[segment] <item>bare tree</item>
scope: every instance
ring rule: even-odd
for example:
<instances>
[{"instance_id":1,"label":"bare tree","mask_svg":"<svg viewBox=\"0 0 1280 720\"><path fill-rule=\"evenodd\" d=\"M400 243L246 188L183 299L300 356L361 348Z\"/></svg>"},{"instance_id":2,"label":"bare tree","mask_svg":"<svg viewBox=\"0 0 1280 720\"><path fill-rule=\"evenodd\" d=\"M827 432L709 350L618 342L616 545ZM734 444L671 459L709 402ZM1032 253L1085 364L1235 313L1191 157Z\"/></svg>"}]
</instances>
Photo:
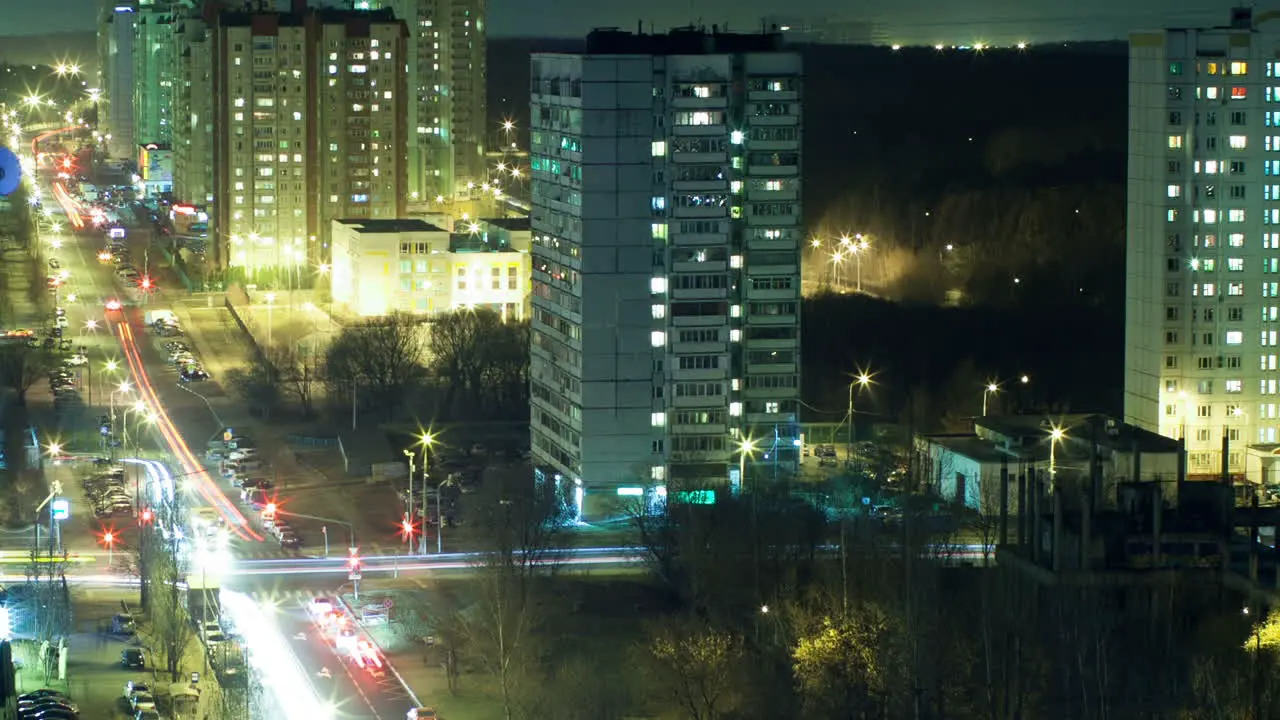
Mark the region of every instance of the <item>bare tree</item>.
<instances>
[{"instance_id":1,"label":"bare tree","mask_svg":"<svg viewBox=\"0 0 1280 720\"><path fill-rule=\"evenodd\" d=\"M358 387L369 391L373 403L384 410L386 419L392 418L405 401L405 393L421 376L424 345L419 320L406 313L394 313L385 317L374 319L364 324L347 326L328 348L325 363L331 382L348 387Z\"/></svg>"},{"instance_id":2,"label":"bare tree","mask_svg":"<svg viewBox=\"0 0 1280 720\"><path fill-rule=\"evenodd\" d=\"M682 716L692 720L716 720L730 715L739 706L742 692L739 680L744 666L744 640L734 632L716 629L693 617L666 619L653 626L645 649L657 686L666 690Z\"/></svg>"},{"instance_id":3,"label":"bare tree","mask_svg":"<svg viewBox=\"0 0 1280 720\"><path fill-rule=\"evenodd\" d=\"M444 383L446 390L446 407L464 406L479 410L523 407L527 396L529 347L528 324L523 322L505 322L499 313L491 309L459 310L432 321L428 344L433 373Z\"/></svg>"},{"instance_id":4,"label":"bare tree","mask_svg":"<svg viewBox=\"0 0 1280 720\"><path fill-rule=\"evenodd\" d=\"M476 505L485 509L481 524L490 540L489 548L481 554L477 564L478 601L471 611L460 614L467 640L482 666L497 679L503 704L504 719L509 720L516 714L522 682L528 674L527 660L532 656L532 635L540 620L537 582L554 572L556 553L561 539L556 527L553 498L533 491L521 477L497 476L487 489L492 497Z\"/></svg>"},{"instance_id":5,"label":"bare tree","mask_svg":"<svg viewBox=\"0 0 1280 720\"><path fill-rule=\"evenodd\" d=\"M57 358L52 352L39 348L35 348L19 345L8 345L0 348L0 383L14 390L19 405L25 405L26 394L33 384L57 366Z\"/></svg>"},{"instance_id":6,"label":"bare tree","mask_svg":"<svg viewBox=\"0 0 1280 720\"><path fill-rule=\"evenodd\" d=\"M275 378L281 390L295 400L303 417L309 419L313 416L315 388L321 379L321 372L318 359L313 353L290 346L280 345L268 352L266 361L273 369Z\"/></svg>"}]
</instances>

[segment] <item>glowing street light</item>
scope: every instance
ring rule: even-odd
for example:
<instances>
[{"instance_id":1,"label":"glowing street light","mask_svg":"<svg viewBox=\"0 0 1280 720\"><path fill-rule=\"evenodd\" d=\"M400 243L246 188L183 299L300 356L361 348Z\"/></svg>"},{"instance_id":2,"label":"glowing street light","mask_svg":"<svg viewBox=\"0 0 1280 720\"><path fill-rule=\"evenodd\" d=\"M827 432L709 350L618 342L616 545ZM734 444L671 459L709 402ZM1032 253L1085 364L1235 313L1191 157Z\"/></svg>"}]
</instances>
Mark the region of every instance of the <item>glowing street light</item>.
<instances>
[{"instance_id":1,"label":"glowing street light","mask_svg":"<svg viewBox=\"0 0 1280 720\"><path fill-rule=\"evenodd\" d=\"M985 418L988 412L988 397L992 394L997 393L999 389L998 383L991 381L986 384L983 393L983 399L982 414Z\"/></svg>"},{"instance_id":2,"label":"glowing street light","mask_svg":"<svg viewBox=\"0 0 1280 720\"><path fill-rule=\"evenodd\" d=\"M750 455L752 457L757 449L757 443L753 438L745 437L738 442L739 465L739 471L738 482L740 487L745 484L745 468L746 458Z\"/></svg>"},{"instance_id":3,"label":"glowing street light","mask_svg":"<svg viewBox=\"0 0 1280 720\"><path fill-rule=\"evenodd\" d=\"M1065 429L1057 425L1052 425L1049 431L1049 436L1051 445L1050 456L1050 466L1049 470L1051 482L1053 481L1056 475L1056 446L1067 437Z\"/></svg>"},{"instance_id":4,"label":"glowing street light","mask_svg":"<svg viewBox=\"0 0 1280 720\"><path fill-rule=\"evenodd\" d=\"M108 568L110 569L113 565L113 556L115 536L113 532L108 531L103 534L103 542L106 546L108 550Z\"/></svg>"},{"instance_id":5,"label":"glowing street light","mask_svg":"<svg viewBox=\"0 0 1280 720\"><path fill-rule=\"evenodd\" d=\"M864 370L860 370L849 384L848 389L847 415L848 425L846 452L846 461L851 460L854 441L854 427L856 415L855 402L855 387L860 392L868 388L873 383L872 374Z\"/></svg>"}]
</instances>

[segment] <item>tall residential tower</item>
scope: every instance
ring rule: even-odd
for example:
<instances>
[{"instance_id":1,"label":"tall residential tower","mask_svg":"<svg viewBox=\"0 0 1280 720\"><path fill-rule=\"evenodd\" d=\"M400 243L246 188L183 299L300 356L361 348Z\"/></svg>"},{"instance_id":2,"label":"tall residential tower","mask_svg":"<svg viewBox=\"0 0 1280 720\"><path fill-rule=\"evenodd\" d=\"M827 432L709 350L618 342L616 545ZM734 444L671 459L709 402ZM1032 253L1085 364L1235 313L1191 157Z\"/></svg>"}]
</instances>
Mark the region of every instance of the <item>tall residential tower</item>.
<instances>
[{"instance_id":1,"label":"tall residential tower","mask_svg":"<svg viewBox=\"0 0 1280 720\"><path fill-rule=\"evenodd\" d=\"M135 27L138 15L137 0L122 0L121 2L104 4L102 8L98 31L98 38L102 96L99 121L105 135L111 136L106 147L110 156L117 158L133 158L136 154L134 131L135 124L134 103L135 79Z\"/></svg>"},{"instance_id":2,"label":"tall residential tower","mask_svg":"<svg viewBox=\"0 0 1280 720\"><path fill-rule=\"evenodd\" d=\"M1222 473L1224 443L1229 473L1256 483L1266 481L1273 450L1280 434L1280 13L1253 14L1247 9L1233 11L1230 23L1221 27L1176 29L1132 35L1130 46L1130 80L1125 381L1125 420L1171 437L1185 438L1189 474L1207 477Z\"/></svg>"},{"instance_id":3,"label":"tall residential tower","mask_svg":"<svg viewBox=\"0 0 1280 720\"><path fill-rule=\"evenodd\" d=\"M620 487L664 486L677 492L740 487L772 476L773 469L795 463L798 445L800 248L803 233L800 175L802 68L800 55L782 50L780 35L735 35L682 28L665 35L639 35L609 30L591 33L583 54L534 54L532 62L531 145L533 276L531 375L533 457L541 477L551 478L591 516L604 511Z\"/></svg>"},{"instance_id":4,"label":"tall residential tower","mask_svg":"<svg viewBox=\"0 0 1280 720\"><path fill-rule=\"evenodd\" d=\"M210 209L213 261L220 267L238 268L251 278L275 273L278 282L302 282L302 274L327 261L331 219L394 218L403 215L405 205L406 27L387 10L374 13L308 8L302 0L295 0L292 11L230 11L217 14L209 24L207 40L191 41L185 48L190 52L208 52L210 106L194 98L204 60L188 59L190 90L183 109L192 115L183 121L210 126L209 162L214 207ZM189 158L180 161L185 173L204 172L194 148L188 148ZM178 177L175 187L198 188L203 177ZM189 109L198 105L206 108L208 119Z\"/></svg>"},{"instance_id":5,"label":"tall residential tower","mask_svg":"<svg viewBox=\"0 0 1280 720\"><path fill-rule=\"evenodd\" d=\"M408 107L408 190L411 200L429 201L438 196L449 196L485 181L485 156L487 129L486 0L352 0L354 8L364 10L389 9L407 24L412 41L407 63L408 85L414 95Z\"/></svg>"}]
</instances>

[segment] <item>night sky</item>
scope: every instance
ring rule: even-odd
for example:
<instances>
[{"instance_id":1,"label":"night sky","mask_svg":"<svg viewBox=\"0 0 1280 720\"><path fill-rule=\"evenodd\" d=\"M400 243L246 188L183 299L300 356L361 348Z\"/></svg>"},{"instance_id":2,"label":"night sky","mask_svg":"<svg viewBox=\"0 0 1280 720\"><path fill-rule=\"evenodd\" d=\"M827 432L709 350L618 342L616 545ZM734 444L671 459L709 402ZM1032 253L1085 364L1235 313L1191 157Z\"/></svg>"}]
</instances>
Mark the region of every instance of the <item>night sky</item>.
<instances>
[{"instance_id":1,"label":"night sky","mask_svg":"<svg viewBox=\"0 0 1280 720\"><path fill-rule=\"evenodd\" d=\"M645 3L629 3L619 0L490 0L492 35L553 36L580 36L593 27L617 26L630 29L641 19L660 28L688 24L700 18L705 24L728 23L731 29L746 31L758 28L760 17L785 8L790 16L876 22L884 40L909 44L1038 41L1060 39L1106 39L1122 37L1131 30L1181 25L1218 24L1226 21L1230 0L1079 0L1067 4L1057 0L883 0L787 0L657 0ZM0 36L93 30L95 0L0 0ZM338 0L323 0L328 4L339 5Z\"/></svg>"}]
</instances>

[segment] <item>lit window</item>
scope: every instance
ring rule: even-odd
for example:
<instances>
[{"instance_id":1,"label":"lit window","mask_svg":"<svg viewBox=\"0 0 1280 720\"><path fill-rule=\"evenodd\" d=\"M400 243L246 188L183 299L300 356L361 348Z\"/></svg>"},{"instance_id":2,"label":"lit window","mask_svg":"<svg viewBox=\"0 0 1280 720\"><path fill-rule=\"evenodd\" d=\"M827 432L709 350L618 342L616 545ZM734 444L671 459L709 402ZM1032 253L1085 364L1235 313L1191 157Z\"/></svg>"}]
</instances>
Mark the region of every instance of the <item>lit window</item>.
<instances>
[{"instance_id":1,"label":"lit window","mask_svg":"<svg viewBox=\"0 0 1280 720\"><path fill-rule=\"evenodd\" d=\"M665 223L653 223L651 226L651 234L653 239L668 239L668 225Z\"/></svg>"},{"instance_id":2,"label":"lit window","mask_svg":"<svg viewBox=\"0 0 1280 720\"><path fill-rule=\"evenodd\" d=\"M1176 198L1181 196L1181 191L1182 189L1180 185L1170 184L1167 188L1167 196L1170 198Z\"/></svg>"},{"instance_id":3,"label":"lit window","mask_svg":"<svg viewBox=\"0 0 1280 720\"><path fill-rule=\"evenodd\" d=\"M661 319L665 317L665 305L659 304L655 304L651 306L651 310L652 318L657 319Z\"/></svg>"},{"instance_id":4,"label":"lit window","mask_svg":"<svg viewBox=\"0 0 1280 720\"><path fill-rule=\"evenodd\" d=\"M1228 379L1225 383L1226 393L1238 393L1242 392L1242 380L1238 379Z\"/></svg>"},{"instance_id":5,"label":"lit window","mask_svg":"<svg viewBox=\"0 0 1280 720\"><path fill-rule=\"evenodd\" d=\"M743 132L739 130L735 130L731 132L730 140L732 144L739 145L743 144L745 137ZM1181 140L1180 136L1178 140Z\"/></svg>"},{"instance_id":6,"label":"lit window","mask_svg":"<svg viewBox=\"0 0 1280 720\"><path fill-rule=\"evenodd\" d=\"M1204 163L1204 174L1217 174L1219 171L1219 163L1215 160L1206 160Z\"/></svg>"},{"instance_id":7,"label":"lit window","mask_svg":"<svg viewBox=\"0 0 1280 720\"><path fill-rule=\"evenodd\" d=\"M1248 65L1247 62L1239 61L1234 61L1230 63L1230 75L1243 75L1247 74L1247 69Z\"/></svg>"},{"instance_id":8,"label":"lit window","mask_svg":"<svg viewBox=\"0 0 1280 720\"><path fill-rule=\"evenodd\" d=\"M244 120L244 116L243 112L235 112L234 115L234 120L238 122L242 122Z\"/></svg>"},{"instance_id":9,"label":"lit window","mask_svg":"<svg viewBox=\"0 0 1280 720\"><path fill-rule=\"evenodd\" d=\"M245 98L236 98L234 101L234 107L245 107Z\"/></svg>"},{"instance_id":10,"label":"lit window","mask_svg":"<svg viewBox=\"0 0 1280 720\"><path fill-rule=\"evenodd\" d=\"M1247 146L1247 137L1242 135L1232 135L1229 139L1229 144L1232 149L1245 149Z\"/></svg>"},{"instance_id":11,"label":"lit window","mask_svg":"<svg viewBox=\"0 0 1280 720\"><path fill-rule=\"evenodd\" d=\"M1228 222L1233 223L1241 223L1245 222L1245 209L1228 209Z\"/></svg>"},{"instance_id":12,"label":"lit window","mask_svg":"<svg viewBox=\"0 0 1280 720\"><path fill-rule=\"evenodd\" d=\"M735 328L730 330L730 342L741 342L741 329Z\"/></svg>"},{"instance_id":13,"label":"lit window","mask_svg":"<svg viewBox=\"0 0 1280 720\"><path fill-rule=\"evenodd\" d=\"M666 334L662 331L651 331L651 346L656 348L664 346L666 341Z\"/></svg>"},{"instance_id":14,"label":"lit window","mask_svg":"<svg viewBox=\"0 0 1280 720\"><path fill-rule=\"evenodd\" d=\"M1233 86L1231 89L1231 99L1247 99L1247 88L1242 86Z\"/></svg>"},{"instance_id":15,"label":"lit window","mask_svg":"<svg viewBox=\"0 0 1280 720\"><path fill-rule=\"evenodd\" d=\"M301 121L302 119L302 113L299 111L294 111L293 114L293 119L296 121Z\"/></svg>"},{"instance_id":16,"label":"lit window","mask_svg":"<svg viewBox=\"0 0 1280 720\"><path fill-rule=\"evenodd\" d=\"M1183 136L1179 135L1170 135L1168 138L1168 145L1169 149L1181 149L1183 146Z\"/></svg>"},{"instance_id":17,"label":"lit window","mask_svg":"<svg viewBox=\"0 0 1280 720\"><path fill-rule=\"evenodd\" d=\"M653 412L651 415L651 427L663 427L666 423L666 416L664 412Z\"/></svg>"},{"instance_id":18,"label":"lit window","mask_svg":"<svg viewBox=\"0 0 1280 720\"><path fill-rule=\"evenodd\" d=\"M743 406L741 402L731 402L729 408L729 415L735 417L741 416L742 414Z\"/></svg>"},{"instance_id":19,"label":"lit window","mask_svg":"<svg viewBox=\"0 0 1280 720\"><path fill-rule=\"evenodd\" d=\"M1243 341L1243 331L1226 331L1225 341L1227 345L1240 345Z\"/></svg>"},{"instance_id":20,"label":"lit window","mask_svg":"<svg viewBox=\"0 0 1280 720\"><path fill-rule=\"evenodd\" d=\"M655 277L650 279L650 292L653 294L664 294L667 290L667 279L664 277Z\"/></svg>"},{"instance_id":21,"label":"lit window","mask_svg":"<svg viewBox=\"0 0 1280 720\"><path fill-rule=\"evenodd\" d=\"M1212 87L1204 88L1204 96L1206 99L1213 100L1218 99L1219 95L1219 87Z\"/></svg>"},{"instance_id":22,"label":"lit window","mask_svg":"<svg viewBox=\"0 0 1280 720\"><path fill-rule=\"evenodd\" d=\"M734 255L730 257L730 268L741 268L743 264L743 255Z\"/></svg>"},{"instance_id":23,"label":"lit window","mask_svg":"<svg viewBox=\"0 0 1280 720\"><path fill-rule=\"evenodd\" d=\"M651 144L651 155L654 157L665 157L667 148L665 141L653 141Z\"/></svg>"},{"instance_id":24,"label":"lit window","mask_svg":"<svg viewBox=\"0 0 1280 720\"><path fill-rule=\"evenodd\" d=\"M1244 269L1244 258L1228 258L1227 263L1227 269L1231 272L1242 272Z\"/></svg>"}]
</instances>

